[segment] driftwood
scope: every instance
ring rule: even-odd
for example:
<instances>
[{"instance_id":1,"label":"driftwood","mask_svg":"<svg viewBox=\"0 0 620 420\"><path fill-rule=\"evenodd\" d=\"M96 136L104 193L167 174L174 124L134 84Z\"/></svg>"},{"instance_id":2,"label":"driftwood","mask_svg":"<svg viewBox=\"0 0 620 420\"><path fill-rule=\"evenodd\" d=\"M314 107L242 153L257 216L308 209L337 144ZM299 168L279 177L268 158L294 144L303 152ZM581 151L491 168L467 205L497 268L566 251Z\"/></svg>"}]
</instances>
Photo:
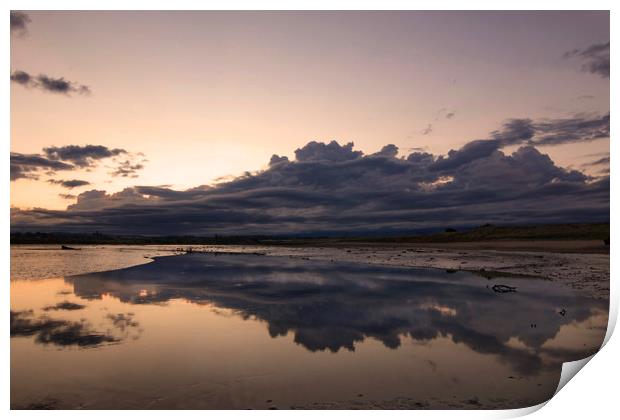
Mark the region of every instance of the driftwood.
<instances>
[{"instance_id":1,"label":"driftwood","mask_svg":"<svg viewBox=\"0 0 620 420\"><path fill-rule=\"evenodd\" d=\"M63 245L61 245L61 250L80 250L80 248L75 248Z\"/></svg>"},{"instance_id":2,"label":"driftwood","mask_svg":"<svg viewBox=\"0 0 620 420\"><path fill-rule=\"evenodd\" d=\"M509 286L505 285L497 284L499 285L494 285L492 288L493 291L497 293L505 293L516 292L516 287Z\"/></svg>"}]
</instances>

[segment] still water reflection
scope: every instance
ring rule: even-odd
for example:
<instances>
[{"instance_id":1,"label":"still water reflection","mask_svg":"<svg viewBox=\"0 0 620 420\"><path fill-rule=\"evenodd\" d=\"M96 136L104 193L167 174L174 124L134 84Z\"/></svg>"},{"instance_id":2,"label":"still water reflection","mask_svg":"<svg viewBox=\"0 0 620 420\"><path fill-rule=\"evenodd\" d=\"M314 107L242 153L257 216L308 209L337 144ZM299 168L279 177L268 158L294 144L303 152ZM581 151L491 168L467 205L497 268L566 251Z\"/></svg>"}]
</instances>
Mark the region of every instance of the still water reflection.
<instances>
[{"instance_id":1,"label":"still water reflection","mask_svg":"<svg viewBox=\"0 0 620 420\"><path fill-rule=\"evenodd\" d=\"M162 257L147 265L35 282L13 281L11 322L12 346L12 403L14 407L69 408L373 408L513 408L532 405L550 398L556 388L562 362L586 357L596 351L603 340L607 319L607 302L579 297L572 290L544 280L508 277L488 278L470 273L314 261L256 255L192 254Z\"/></svg>"}]
</instances>

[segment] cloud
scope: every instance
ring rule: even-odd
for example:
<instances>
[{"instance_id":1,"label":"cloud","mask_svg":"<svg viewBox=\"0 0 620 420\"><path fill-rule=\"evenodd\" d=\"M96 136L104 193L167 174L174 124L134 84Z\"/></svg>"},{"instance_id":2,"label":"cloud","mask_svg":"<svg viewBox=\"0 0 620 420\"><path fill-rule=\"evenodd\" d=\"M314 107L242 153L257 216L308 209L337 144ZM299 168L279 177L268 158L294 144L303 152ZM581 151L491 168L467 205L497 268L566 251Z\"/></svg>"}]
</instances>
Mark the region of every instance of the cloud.
<instances>
[{"instance_id":1,"label":"cloud","mask_svg":"<svg viewBox=\"0 0 620 420\"><path fill-rule=\"evenodd\" d=\"M44 148L43 151L49 159L66 161L70 162L76 166L81 168L94 166L96 162L103 159L117 156L128 153L126 150L118 148L111 149L102 145L89 145L82 146L76 145L70 145L59 147L53 146Z\"/></svg>"},{"instance_id":2,"label":"cloud","mask_svg":"<svg viewBox=\"0 0 620 420\"><path fill-rule=\"evenodd\" d=\"M68 210L76 211L81 210L95 210L107 207L117 207L125 205L131 205L138 202L148 203L149 202L154 202L160 197L156 196L151 198L145 197L147 191L140 192L140 187L128 188L117 193L109 194L102 190L89 190L78 195L76 203L68 206Z\"/></svg>"},{"instance_id":3,"label":"cloud","mask_svg":"<svg viewBox=\"0 0 620 420\"><path fill-rule=\"evenodd\" d=\"M75 170L96 167L101 160L126 155L130 159L124 160L112 174L115 175L135 177L135 173L144 167L142 163L135 163L131 161L137 156L141 158L141 162L146 162L141 153L135 155L119 148L111 148L101 145L69 145L60 147L52 146L44 148L41 154L26 154L11 152L11 182L20 179L38 179L41 172L46 171L46 175L53 175L55 171L66 170ZM51 179L47 182L61 185L67 188L71 188L88 185L88 182L74 179L66 181Z\"/></svg>"},{"instance_id":4,"label":"cloud","mask_svg":"<svg viewBox=\"0 0 620 420\"><path fill-rule=\"evenodd\" d=\"M393 144L389 144L385 146L380 150L380 151L373 154L370 156L379 157L396 158L397 155L399 150L398 147Z\"/></svg>"},{"instance_id":5,"label":"cloud","mask_svg":"<svg viewBox=\"0 0 620 420\"><path fill-rule=\"evenodd\" d=\"M50 179L46 181L52 184L54 184L59 185L65 188L72 189L78 187L80 187L90 185L90 182L83 180L74 179L72 180L62 180Z\"/></svg>"},{"instance_id":6,"label":"cloud","mask_svg":"<svg viewBox=\"0 0 620 420\"><path fill-rule=\"evenodd\" d=\"M33 83L32 78L28 73L19 70L15 70L17 71L12 72L10 78L11 81L22 85L28 85L31 83Z\"/></svg>"},{"instance_id":7,"label":"cloud","mask_svg":"<svg viewBox=\"0 0 620 420\"><path fill-rule=\"evenodd\" d=\"M15 70L11 73L10 80L13 82L28 88L36 88L48 92L68 95L75 93L82 95L87 95L92 92L88 86L69 81L62 77L56 78L41 74L34 76L22 70Z\"/></svg>"},{"instance_id":8,"label":"cloud","mask_svg":"<svg viewBox=\"0 0 620 420\"><path fill-rule=\"evenodd\" d=\"M576 58L582 62L581 71L591 73L608 79L610 75L610 42L605 42L607 43L594 44L584 49L575 49L564 53L562 58L567 59Z\"/></svg>"},{"instance_id":9,"label":"cloud","mask_svg":"<svg viewBox=\"0 0 620 420\"><path fill-rule=\"evenodd\" d=\"M534 120L527 118L520 119L516 118L505 121L500 129L490 133L490 138L471 141L457 150L450 150L446 156L440 156L431 167L436 170L446 170L455 168L481 158L486 158L504 147L511 146L555 146L565 144L595 141L601 139L610 138L610 113L603 115L579 115L569 118L547 119Z\"/></svg>"},{"instance_id":10,"label":"cloud","mask_svg":"<svg viewBox=\"0 0 620 420\"><path fill-rule=\"evenodd\" d=\"M288 157L284 156L280 156L274 153L270 159L269 166L271 166L276 165L280 163L287 163L289 162Z\"/></svg>"},{"instance_id":11,"label":"cloud","mask_svg":"<svg viewBox=\"0 0 620 420\"><path fill-rule=\"evenodd\" d=\"M453 169L478 159L485 158L496 152L500 145L499 141L491 140L476 140L465 144L460 150L451 150L446 157L439 157L431 166L432 169L437 170L446 170Z\"/></svg>"},{"instance_id":12,"label":"cloud","mask_svg":"<svg viewBox=\"0 0 620 420\"><path fill-rule=\"evenodd\" d=\"M597 156L598 158L592 161L586 163L581 166L584 168L599 166L607 167L602 169L604 172L609 173L610 160L610 156L609 153L601 153L603 154L599 154L587 155L591 157L593 156Z\"/></svg>"},{"instance_id":13,"label":"cloud","mask_svg":"<svg viewBox=\"0 0 620 420\"><path fill-rule=\"evenodd\" d=\"M441 108L436 112L436 116L433 121L439 121L443 119L451 119L456 116L456 111L452 110L450 110L447 108Z\"/></svg>"},{"instance_id":14,"label":"cloud","mask_svg":"<svg viewBox=\"0 0 620 420\"><path fill-rule=\"evenodd\" d=\"M295 150L296 160L300 162L322 161L339 162L355 159L362 156L362 152L358 151L353 151L353 143L348 143L342 146L341 146L335 141L333 141L328 144L313 141L300 148Z\"/></svg>"},{"instance_id":15,"label":"cloud","mask_svg":"<svg viewBox=\"0 0 620 420\"><path fill-rule=\"evenodd\" d=\"M367 154L354 150L352 142L341 145L334 141L328 144L311 142L295 151L296 159L273 158L267 170L242 175L227 182L185 190L176 190L166 187L135 186L115 193L93 190L79 194L76 202L63 211L42 209L24 210L14 209L11 214L12 230L98 231L125 234L190 234L194 235L235 234L383 234L413 232L421 229L479 225L485 223L509 223L514 224L609 221L609 177L592 179L580 172L560 167L529 142L538 140L542 122L528 121L522 124L508 124L487 140L476 140L442 157L420 151L399 158L397 146L387 145L377 153ZM510 155L502 151L502 145L518 145L522 145ZM563 119L554 125L565 126Z\"/></svg>"},{"instance_id":16,"label":"cloud","mask_svg":"<svg viewBox=\"0 0 620 420\"><path fill-rule=\"evenodd\" d=\"M26 13L19 11L10 11L10 28L11 34L16 34L22 36L27 34L27 26L31 21L30 17Z\"/></svg>"},{"instance_id":17,"label":"cloud","mask_svg":"<svg viewBox=\"0 0 620 420\"><path fill-rule=\"evenodd\" d=\"M167 199L188 199L199 198L209 188L208 186L198 187L183 191L179 191L173 190L166 186L135 186L132 190L142 196L146 196L154 198ZM131 197L135 196L131 193Z\"/></svg>"},{"instance_id":18,"label":"cloud","mask_svg":"<svg viewBox=\"0 0 620 420\"><path fill-rule=\"evenodd\" d=\"M426 136L433 132L437 125L441 125L442 120L449 120L455 117L457 111L451 111L446 108L442 108L435 112L435 116L432 123L428 123L420 132L421 135Z\"/></svg>"},{"instance_id":19,"label":"cloud","mask_svg":"<svg viewBox=\"0 0 620 420\"><path fill-rule=\"evenodd\" d=\"M70 170L74 169L73 165L55 160L49 159L38 154L23 154L14 152L10 152L10 178L12 182L18 179L38 179L38 173L43 170L51 171Z\"/></svg>"},{"instance_id":20,"label":"cloud","mask_svg":"<svg viewBox=\"0 0 620 420\"><path fill-rule=\"evenodd\" d=\"M422 135L426 135L430 134L433 130L433 128L432 124L428 124L425 128L420 131L420 132Z\"/></svg>"},{"instance_id":21,"label":"cloud","mask_svg":"<svg viewBox=\"0 0 620 420\"><path fill-rule=\"evenodd\" d=\"M609 165L610 163L610 157L605 157L601 158L592 162L591 162L587 164L591 166L602 165Z\"/></svg>"},{"instance_id":22,"label":"cloud","mask_svg":"<svg viewBox=\"0 0 620 420\"><path fill-rule=\"evenodd\" d=\"M125 160L119 164L115 170L109 174L115 177L119 176L122 177L128 177L135 178L138 176L137 173L138 171L143 169L144 165L140 163L134 163L129 160Z\"/></svg>"},{"instance_id":23,"label":"cloud","mask_svg":"<svg viewBox=\"0 0 620 420\"><path fill-rule=\"evenodd\" d=\"M499 142L500 146L505 146L526 144L531 145L545 145L549 146L573 143L588 142L601 139L610 138L610 113L602 115L578 115L570 118L550 119L543 119L536 121L529 119L510 119L505 122L501 129L491 133L491 138Z\"/></svg>"},{"instance_id":24,"label":"cloud","mask_svg":"<svg viewBox=\"0 0 620 420\"><path fill-rule=\"evenodd\" d=\"M531 140L535 134L535 130L533 126L533 121L530 119L508 119L503 125L501 129L490 133L493 139L499 142L498 145L510 145L521 144Z\"/></svg>"},{"instance_id":25,"label":"cloud","mask_svg":"<svg viewBox=\"0 0 620 420\"><path fill-rule=\"evenodd\" d=\"M610 137L610 117L609 113L602 116L589 118L587 117L577 117L564 119L548 120L544 120L536 124L537 138L534 139L533 144L540 145L555 145L571 143L586 142Z\"/></svg>"},{"instance_id":26,"label":"cloud","mask_svg":"<svg viewBox=\"0 0 620 420\"><path fill-rule=\"evenodd\" d=\"M67 81L63 78L54 78L44 75L40 75L36 78L42 89L50 92L61 93L67 94L71 92L76 92L82 94L91 94L90 90L88 86L82 85L78 85L72 82Z\"/></svg>"}]
</instances>

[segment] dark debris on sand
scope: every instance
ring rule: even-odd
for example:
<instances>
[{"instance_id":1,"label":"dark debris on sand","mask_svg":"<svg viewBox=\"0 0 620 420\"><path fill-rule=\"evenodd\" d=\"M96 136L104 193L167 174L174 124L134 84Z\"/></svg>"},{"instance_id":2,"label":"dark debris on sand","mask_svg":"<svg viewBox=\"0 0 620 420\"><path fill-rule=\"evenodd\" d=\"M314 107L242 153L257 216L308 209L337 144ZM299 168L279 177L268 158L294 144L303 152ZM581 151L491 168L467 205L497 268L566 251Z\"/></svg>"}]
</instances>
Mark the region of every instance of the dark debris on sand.
<instances>
[{"instance_id":1,"label":"dark debris on sand","mask_svg":"<svg viewBox=\"0 0 620 420\"><path fill-rule=\"evenodd\" d=\"M12 406L11 409L16 410L54 410L60 408L60 401L54 398L49 397L24 405Z\"/></svg>"}]
</instances>

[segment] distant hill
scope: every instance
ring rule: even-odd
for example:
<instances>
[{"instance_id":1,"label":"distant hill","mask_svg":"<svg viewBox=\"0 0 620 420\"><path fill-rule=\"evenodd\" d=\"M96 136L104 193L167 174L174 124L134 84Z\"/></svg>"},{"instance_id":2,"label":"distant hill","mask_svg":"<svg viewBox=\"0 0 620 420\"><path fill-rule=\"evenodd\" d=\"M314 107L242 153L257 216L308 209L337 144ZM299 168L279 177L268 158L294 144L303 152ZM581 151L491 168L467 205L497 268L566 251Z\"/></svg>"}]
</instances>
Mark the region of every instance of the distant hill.
<instances>
[{"instance_id":1,"label":"distant hill","mask_svg":"<svg viewBox=\"0 0 620 420\"><path fill-rule=\"evenodd\" d=\"M335 244L341 242L400 243L430 243L527 240L608 240L610 235L610 223L593 223L589 224L570 224L519 226L503 226L487 224L482 226L470 228L459 228L445 227L444 232L423 235L373 236L310 237L258 236L149 236L109 235L100 233L24 232L11 232L11 244L114 244L137 245L155 244L232 245L294 245Z\"/></svg>"},{"instance_id":2,"label":"distant hill","mask_svg":"<svg viewBox=\"0 0 620 420\"><path fill-rule=\"evenodd\" d=\"M426 235L406 236L387 238L357 238L353 240L373 242L468 242L514 240L605 240L610 238L610 223L599 223L597 224L566 224L522 226L503 226L487 224L479 227L459 230L452 228L446 228L444 232Z\"/></svg>"},{"instance_id":3,"label":"distant hill","mask_svg":"<svg viewBox=\"0 0 620 420\"><path fill-rule=\"evenodd\" d=\"M232 244L237 245L254 245L259 244L264 237L254 236L212 236L208 237L192 236L147 236L125 235L113 235L98 233L74 233L52 232L11 232L11 244L50 244L99 245L103 244L134 245L224 245Z\"/></svg>"}]
</instances>

